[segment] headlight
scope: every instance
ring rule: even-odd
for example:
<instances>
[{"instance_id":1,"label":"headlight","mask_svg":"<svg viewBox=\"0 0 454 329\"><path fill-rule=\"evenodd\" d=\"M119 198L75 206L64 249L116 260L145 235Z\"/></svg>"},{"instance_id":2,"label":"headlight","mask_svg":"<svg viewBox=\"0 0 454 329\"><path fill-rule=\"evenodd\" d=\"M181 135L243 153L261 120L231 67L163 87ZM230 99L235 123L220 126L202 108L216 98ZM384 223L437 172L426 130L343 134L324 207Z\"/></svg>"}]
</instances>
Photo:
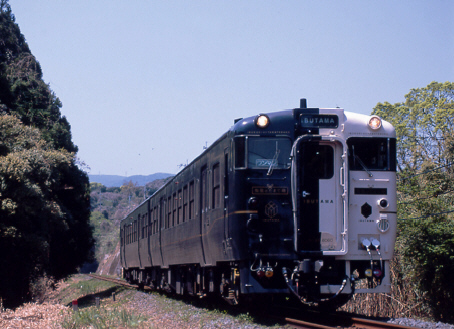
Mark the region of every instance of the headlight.
<instances>
[{"instance_id":1,"label":"headlight","mask_svg":"<svg viewBox=\"0 0 454 329\"><path fill-rule=\"evenodd\" d=\"M269 117L267 115L261 114L255 118L255 123L257 127L262 128L262 129L267 127L269 125L270 121Z\"/></svg>"},{"instance_id":2,"label":"headlight","mask_svg":"<svg viewBox=\"0 0 454 329\"><path fill-rule=\"evenodd\" d=\"M375 130L379 129L382 125L382 123L381 119L377 116L372 116L369 121L368 124L371 129Z\"/></svg>"},{"instance_id":3,"label":"headlight","mask_svg":"<svg viewBox=\"0 0 454 329\"><path fill-rule=\"evenodd\" d=\"M387 208L389 204L387 200L383 198L378 201L378 205L383 209Z\"/></svg>"}]
</instances>

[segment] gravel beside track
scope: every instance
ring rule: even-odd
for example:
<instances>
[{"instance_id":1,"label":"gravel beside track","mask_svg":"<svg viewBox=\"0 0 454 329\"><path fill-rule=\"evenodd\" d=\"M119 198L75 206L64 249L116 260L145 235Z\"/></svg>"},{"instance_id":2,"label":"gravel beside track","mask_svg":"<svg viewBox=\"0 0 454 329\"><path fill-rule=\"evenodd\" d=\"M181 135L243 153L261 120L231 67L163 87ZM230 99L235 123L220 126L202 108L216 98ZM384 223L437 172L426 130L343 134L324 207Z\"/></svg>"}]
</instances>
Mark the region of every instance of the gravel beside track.
<instances>
[{"instance_id":1,"label":"gravel beside track","mask_svg":"<svg viewBox=\"0 0 454 329\"><path fill-rule=\"evenodd\" d=\"M127 307L133 308L138 313L145 315L150 318L149 324L157 328L204 328L208 329L217 328L243 328L248 329L271 328L268 326L264 326L252 324L248 321L239 319L230 315L217 311L211 311L167 298L166 297L163 301L161 297L152 294L136 293Z\"/></svg>"},{"instance_id":2,"label":"gravel beside track","mask_svg":"<svg viewBox=\"0 0 454 329\"><path fill-rule=\"evenodd\" d=\"M173 329L200 328L210 329L217 328L240 328L249 329L282 328L280 324L273 324L267 325L251 321L252 317L245 313L234 316L225 311L217 309L211 310L204 307L195 306L187 302L153 293L146 293L134 290L126 290L116 297L125 301L122 305L135 314L145 316L148 321L141 323L140 328L169 328ZM40 304L36 303L25 304L14 311L10 310L0 310L0 329L15 328L61 328L60 324L64 315L72 312L71 308L57 303L57 300ZM420 321L406 318L389 320L389 322L418 328L443 329L454 329L453 325ZM113 301L109 298L101 301L101 305L108 305Z\"/></svg>"},{"instance_id":3,"label":"gravel beside track","mask_svg":"<svg viewBox=\"0 0 454 329\"><path fill-rule=\"evenodd\" d=\"M428 322L420 320L411 319L407 318L400 318L396 319L393 319L387 322L402 325L418 328L440 329L454 329L454 325L438 322L439 323L432 322Z\"/></svg>"}]
</instances>

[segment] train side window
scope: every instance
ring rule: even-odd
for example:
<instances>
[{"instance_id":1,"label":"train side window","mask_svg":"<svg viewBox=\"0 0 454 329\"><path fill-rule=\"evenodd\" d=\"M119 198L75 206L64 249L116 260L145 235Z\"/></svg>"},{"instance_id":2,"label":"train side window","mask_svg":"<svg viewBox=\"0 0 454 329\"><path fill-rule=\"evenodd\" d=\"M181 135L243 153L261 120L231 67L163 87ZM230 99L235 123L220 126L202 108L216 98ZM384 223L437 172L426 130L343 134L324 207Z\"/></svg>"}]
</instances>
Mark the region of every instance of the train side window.
<instances>
[{"instance_id":1,"label":"train side window","mask_svg":"<svg viewBox=\"0 0 454 329\"><path fill-rule=\"evenodd\" d=\"M172 221L172 226L173 228L176 224L177 218L177 196L176 191L173 195L173 204Z\"/></svg>"},{"instance_id":2,"label":"train side window","mask_svg":"<svg viewBox=\"0 0 454 329\"><path fill-rule=\"evenodd\" d=\"M235 168L238 169L245 169L246 167L246 137L244 136L238 136L234 138L234 160Z\"/></svg>"},{"instance_id":3,"label":"train side window","mask_svg":"<svg viewBox=\"0 0 454 329\"><path fill-rule=\"evenodd\" d=\"M155 221L156 211L156 207L152 208L154 209L151 209L150 224L151 228L150 229L150 235L153 235L155 232Z\"/></svg>"},{"instance_id":4,"label":"train side window","mask_svg":"<svg viewBox=\"0 0 454 329\"><path fill-rule=\"evenodd\" d=\"M144 215L139 216L139 239L143 239L144 237Z\"/></svg>"},{"instance_id":5,"label":"train side window","mask_svg":"<svg viewBox=\"0 0 454 329\"><path fill-rule=\"evenodd\" d=\"M159 210L158 206L155 206L154 208L153 215L152 234L156 234L158 229L157 224L158 226L157 220L159 212Z\"/></svg>"},{"instance_id":6,"label":"train side window","mask_svg":"<svg viewBox=\"0 0 454 329\"><path fill-rule=\"evenodd\" d=\"M194 219L195 215L195 210L194 208L195 204L194 181L191 181L189 184L189 219Z\"/></svg>"},{"instance_id":7,"label":"train side window","mask_svg":"<svg viewBox=\"0 0 454 329\"><path fill-rule=\"evenodd\" d=\"M171 221L172 215L172 197L170 196L168 197L167 206L167 223L166 228L170 228Z\"/></svg>"},{"instance_id":8,"label":"train side window","mask_svg":"<svg viewBox=\"0 0 454 329\"><path fill-rule=\"evenodd\" d=\"M202 166L200 185L200 189L201 207L201 211L202 213L207 211L209 205L207 191L207 182L208 178L207 175L207 171L208 171L206 166L204 166L203 168Z\"/></svg>"},{"instance_id":9,"label":"train side window","mask_svg":"<svg viewBox=\"0 0 454 329\"><path fill-rule=\"evenodd\" d=\"M212 180L213 184L212 189L212 208L215 209L215 208L219 208L221 204L221 198L220 191L221 193L220 184L220 165L221 164L217 163L213 166L212 175Z\"/></svg>"},{"instance_id":10,"label":"train side window","mask_svg":"<svg viewBox=\"0 0 454 329\"><path fill-rule=\"evenodd\" d=\"M141 239L144 239L145 237L145 233L147 228L146 225L146 214L144 214L142 215L141 224Z\"/></svg>"},{"instance_id":11,"label":"train side window","mask_svg":"<svg viewBox=\"0 0 454 329\"><path fill-rule=\"evenodd\" d=\"M156 207L154 207L153 226L153 234L156 234L158 230L158 213L159 209L156 205Z\"/></svg>"},{"instance_id":12,"label":"train side window","mask_svg":"<svg viewBox=\"0 0 454 329\"><path fill-rule=\"evenodd\" d=\"M137 220L135 220L134 223L133 228L134 226L133 233L133 242L136 242L137 240Z\"/></svg>"},{"instance_id":13,"label":"train side window","mask_svg":"<svg viewBox=\"0 0 454 329\"><path fill-rule=\"evenodd\" d=\"M143 239L143 228L144 230L143 220L144 216L139 214L138 217L138 240Z\"/></svg>"},{"instance_id":14,"label":"train side window","mask_svg":"<svg viewBox=\"0 0 454 329\"><path fill-rule=\"evenodd\" d=\"M183 222L187 221L188 219L188 185L185 185L183 189Z\"/></svg>"},{"instance_id":15,"label":"train side window","mask_svg":"<svg viewBox=\"0 0 454 329\"><path fill-rule=\"evenodd\" d=\"M229 191L229 182L228 178L229 170L229 161L228 152L226 152L224 158L224 194L228 199Z\"/></svg>"},{"instance_id":16,"label":"train side window","mask_svg":"<svg viewBox=\"0 0 454 329\"><path fill-rule=\"evenodd\" d=\"M159 212L158 225L157 230L162 230L165 228L166 218L166 198L164 195L160 200Z\"/></svg>"},{"instance_id":17,"label":"train side window","mask_svg":"<svg viewBox=\"0 0 454 329\"><path fill-rule=\"evenodd\" d=\"M183 202L182 195L182 191L181 188L178 192L178 196L177 199L178 203L177 218L178 216L177 224L179 224L183 223Z\"/></svg>"}]
</instances>

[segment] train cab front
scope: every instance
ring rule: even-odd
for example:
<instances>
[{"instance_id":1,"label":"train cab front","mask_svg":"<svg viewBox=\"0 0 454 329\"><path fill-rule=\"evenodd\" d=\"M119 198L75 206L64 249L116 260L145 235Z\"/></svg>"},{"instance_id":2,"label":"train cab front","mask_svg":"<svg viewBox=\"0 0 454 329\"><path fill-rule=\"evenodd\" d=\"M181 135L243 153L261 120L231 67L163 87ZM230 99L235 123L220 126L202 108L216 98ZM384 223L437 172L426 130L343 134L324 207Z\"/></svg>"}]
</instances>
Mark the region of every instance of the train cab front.
<instances>
[{"instance_id":1,"label":"train cab front","mask_svg":"<svg viewBox=\"0 0 454 329\"><path fill-rule=\"evenodd\" d=\"M233 138L235 185L240 187L236 198L247 204L238 204L236 208L246 208L243 218L246 222L242 240L249 260L240 270L241 284L241 294L278 294L291 293L306 305L340 305L346 302L354 292L387 292L390 286L389 263L393 253L396 231L395 146L395 132L392 126L376 117L348 113L341 109L310 109L302 108L259 116L239 122Z\"/></svg>"},{"instance_id":2,"label":"train cab front","mask_svg":"<svg viewBox=\"0 0 454 329\"><path fill-rule=\"evenodd\" d=\"M301 133L295 140L292 150L292 194L294 229L294 248L298 257L293 267L282 269L286 281L290 291L306 304L313 305L340 305L346 302L354 292L388 292L390 287L389 263L393 253L396 231L395 148L395 133L393 128L379 118L347 113L340 109L322 109L311 111L295 110L295 119Z\"/></svg>"},{"instance_id":3,"label":"train cab front","mask_svg":"<svg viewBox=\"0 0 454 329\"><path fill-rule=\"evenodd\" d=\"M229 204L234 208L237 220L231 227L238 232L231 234L238 237L236 251L245 252L235 258L244 260L239 270L241 281L241 293L245 295L268 294L284 294L288 293L281 269L283 262L292 263L294 258L292 209L291 194L291 161L290 156L293 143L293 121L291 111L279 112L259 115L239 121L234 128L234 135L232 139L234 177L231 188L235 190L235 200L229 200Z\"/></svg>"}]
</instances>

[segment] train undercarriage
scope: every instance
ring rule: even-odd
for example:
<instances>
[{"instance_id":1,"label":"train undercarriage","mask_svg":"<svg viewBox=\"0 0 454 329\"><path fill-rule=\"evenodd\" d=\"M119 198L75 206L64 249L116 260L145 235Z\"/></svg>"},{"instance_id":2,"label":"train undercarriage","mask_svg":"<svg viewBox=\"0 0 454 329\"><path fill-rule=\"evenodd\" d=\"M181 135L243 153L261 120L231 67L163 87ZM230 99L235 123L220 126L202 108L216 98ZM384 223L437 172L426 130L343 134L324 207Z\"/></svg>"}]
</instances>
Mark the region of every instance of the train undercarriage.
<instances>
[{"instance_id":1,"label":"train undercarriage","mask_svg":"<svg viewBox=\"0 0 454 329\"><path fill-rule=\"evenodd\" d=\"M180 295L196 296L201 298L209 296L219 296L232 305L242 304L244 301L249 302L254 299L267 300L279 299L296 300L308 307L328 308L333 309L345 304L351 297L355 291L355 286L365 281L368 289L376 287L382 283L383 277L377 276L368 277L357 273L366 273L365 269L372 265L366 261L356 261L352 263L343 261L336 261L333 256L322 260L312 260L277 262L268 262L259 266L253 262L226 262L218 264L214 267L202 267L197 264L178 265L167 268L156 267L144 269L124 269L123 276L128 282L136 284L140 287L148 286L152 289ZM377 271L383 264L375 262ZM356 267L352 271L352 266Z\"/></svg>"}]
</instances>

